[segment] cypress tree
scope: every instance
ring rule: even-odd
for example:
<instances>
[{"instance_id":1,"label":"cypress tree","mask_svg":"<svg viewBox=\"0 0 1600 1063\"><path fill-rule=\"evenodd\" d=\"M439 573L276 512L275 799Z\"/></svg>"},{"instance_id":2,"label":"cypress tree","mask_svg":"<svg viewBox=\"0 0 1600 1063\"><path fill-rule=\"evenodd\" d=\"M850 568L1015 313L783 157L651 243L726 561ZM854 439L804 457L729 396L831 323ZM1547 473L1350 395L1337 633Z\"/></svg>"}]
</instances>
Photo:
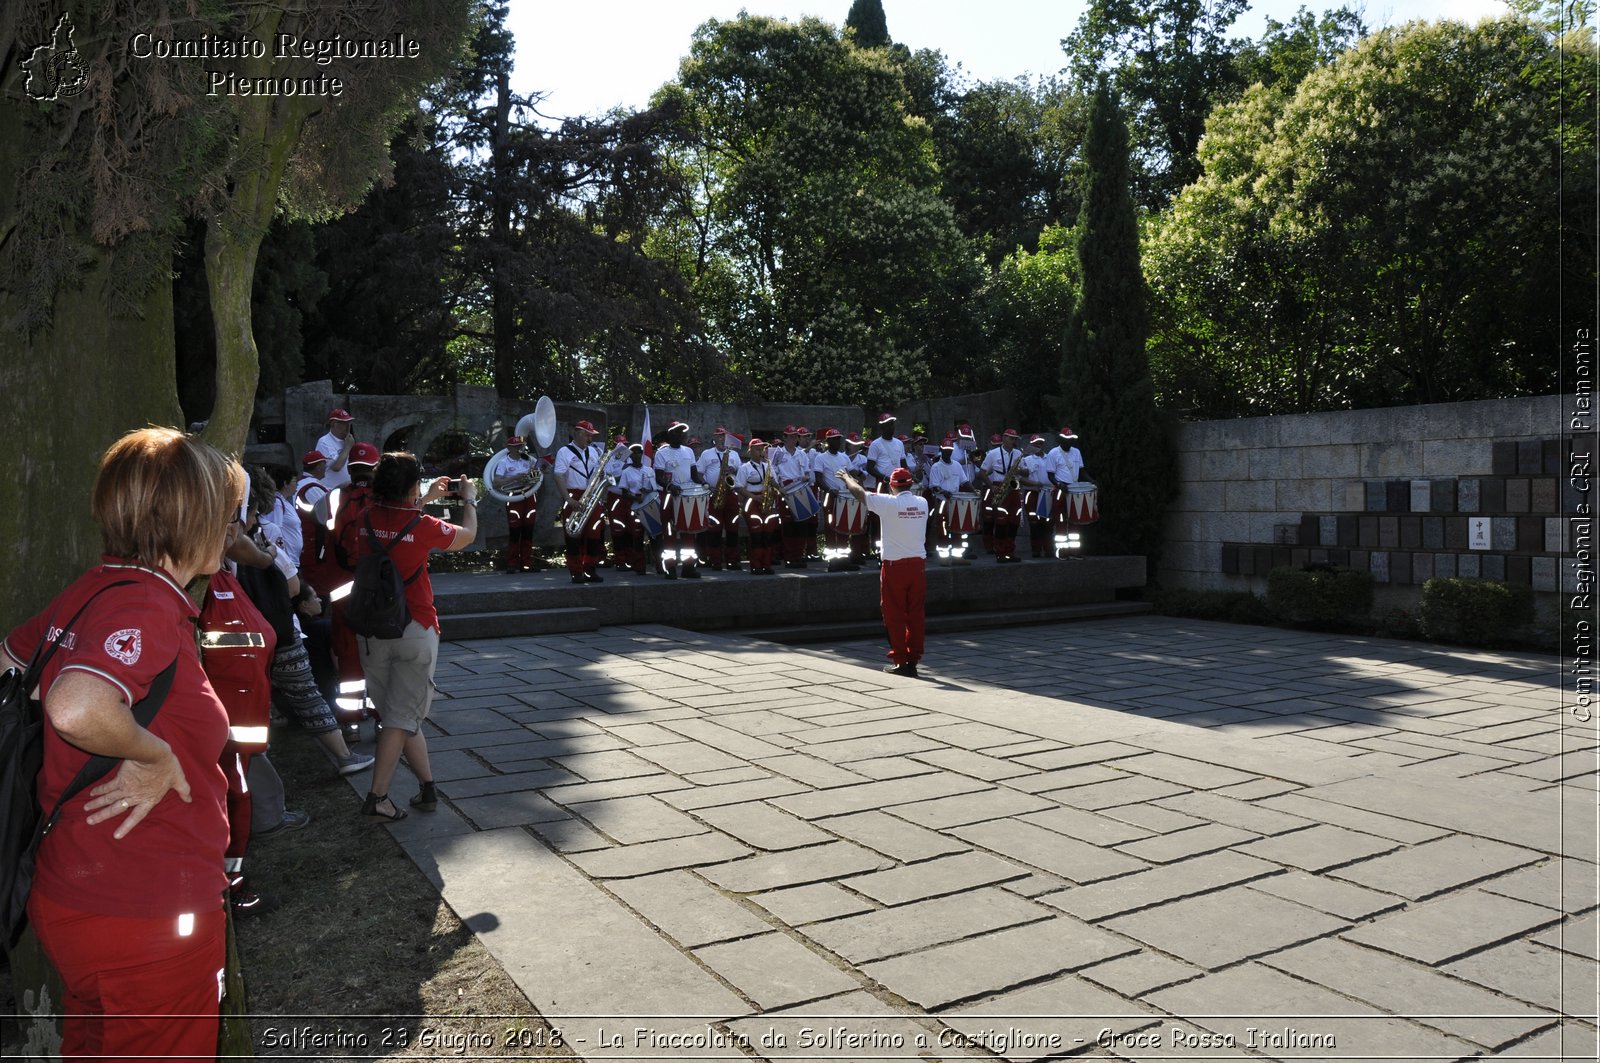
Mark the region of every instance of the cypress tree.
<instances>
[{"instance_id":1,"label":"cypress tree","mask_svg":"<svg viewBox=\"0 0 1600 1063\"><path fill-rule=\"evenodd\" d=\"M1157 408L1146 345L1150 329L1146 287L1141 273L1138 222L1131 193L1128 130L1116 97L1102 81L1093 99L1083 152L1086 172L1078 229L1080 295L1068 322L1061 376L1065 420L1081 435L1086 471L1099 485L1100 522L1085 539L1099 553L1146 555L1153 571L1160 549L1164 508L1176 495L1176 462L1166 420Z\"/></svg>"},{"instance_id":2,"label":"cypress tree","mask_svg":"<svg viewBox=\"0 0 1600 1063\"><path fill-rule=\"evenodd\" d=\"M880 0L854 0L845 22L845 31L853 31L855 43L861 47L880 47L889 45L891 41L887 28L886 17Z\"/></svg>"}]
</instances>

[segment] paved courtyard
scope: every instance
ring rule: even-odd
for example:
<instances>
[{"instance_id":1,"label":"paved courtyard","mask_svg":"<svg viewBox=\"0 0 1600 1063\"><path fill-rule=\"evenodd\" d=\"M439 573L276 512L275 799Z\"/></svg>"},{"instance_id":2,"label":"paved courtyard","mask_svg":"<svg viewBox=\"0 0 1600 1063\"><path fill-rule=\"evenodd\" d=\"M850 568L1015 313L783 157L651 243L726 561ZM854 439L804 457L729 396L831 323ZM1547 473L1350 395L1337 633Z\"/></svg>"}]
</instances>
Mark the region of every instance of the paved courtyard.
<instances>
[{"instance_id":1,"label":"paved courtyard","mask_svg":"<svg viewBox=\"0 0 1600 1063\"><path fill-rule=\"evenodd\" d=\"M430 747L445 803L388 828L576 1053L587 1059L1037 1059L1072 1054L1123 1059L1594 1059L1596 1055L1596 728L1562 712L1558 660L1149 617L931 637L920 682L883 675L880 643L797 648L660 627L606 628L595 634L450 643L442 652Z\"/></svg>"}]
</instances>

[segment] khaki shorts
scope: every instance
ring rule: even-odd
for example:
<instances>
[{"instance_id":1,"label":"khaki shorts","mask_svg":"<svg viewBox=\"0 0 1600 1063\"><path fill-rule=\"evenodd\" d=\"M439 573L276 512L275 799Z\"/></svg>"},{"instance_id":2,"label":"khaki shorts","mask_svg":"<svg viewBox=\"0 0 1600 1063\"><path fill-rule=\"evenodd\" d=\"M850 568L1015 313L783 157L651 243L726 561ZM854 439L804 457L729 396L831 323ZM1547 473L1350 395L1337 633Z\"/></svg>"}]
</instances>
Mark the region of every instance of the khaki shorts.
<instances>
[{"instance_id":1,"label":"khaki shorts","mask_svg":"<svg viewBox=\"0 0 1600 1063\"><path fill-rule=\"evenodd\" d=\"M358 638L359 653L366 680L367 693L378 710L384 727L417 734L430 709L434 689L432 681L439 649L439 632L413 620L407 626L402 636L396 639Z\"/></svg>"}]
</instances>

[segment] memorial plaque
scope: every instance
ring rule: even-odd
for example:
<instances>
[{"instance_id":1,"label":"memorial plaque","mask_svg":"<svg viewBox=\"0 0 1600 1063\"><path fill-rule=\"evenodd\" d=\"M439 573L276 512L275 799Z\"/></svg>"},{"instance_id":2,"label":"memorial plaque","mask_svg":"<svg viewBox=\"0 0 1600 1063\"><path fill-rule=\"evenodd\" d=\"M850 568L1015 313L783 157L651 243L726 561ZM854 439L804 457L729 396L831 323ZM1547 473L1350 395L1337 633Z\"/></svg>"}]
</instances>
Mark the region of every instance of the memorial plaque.
<instances>
[{"instance_id":1,"label":"memorial plaque","mask_svg":"<svg viewBox=\"0 0 1600 1063\"><path fill-rule=\"evenodd\" d=\"M1430 480L1411 480L1410 485L1410 510L1414 513L1420 513L1429 512L1432 507L1432 485Z\"/></svg>"},{"instance_id":2,"label":"memorial plaque","mask_svg":"<svg viewBox=\"0 0 1600 1063\"><path fill-rule=\"evenodd\" d=\"M1468 548L1472 550L1488 550L1492 548L1492 519L1485 517L1473 517L1468 519Z\"/></svg>"}]
</instances>

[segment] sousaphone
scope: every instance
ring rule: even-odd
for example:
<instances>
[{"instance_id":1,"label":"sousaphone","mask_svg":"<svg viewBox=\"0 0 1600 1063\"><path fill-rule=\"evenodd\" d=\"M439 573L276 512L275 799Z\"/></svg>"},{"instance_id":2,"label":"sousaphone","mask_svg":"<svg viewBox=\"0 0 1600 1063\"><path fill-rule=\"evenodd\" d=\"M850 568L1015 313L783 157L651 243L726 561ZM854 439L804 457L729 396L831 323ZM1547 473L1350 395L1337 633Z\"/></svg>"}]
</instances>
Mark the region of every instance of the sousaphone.
<instances>
[{"instance_id":1,"label":"sousaphone","mask_svg":"<svg viewBox=\"0 0 1600 1063\"><path fill-rule=\"evenodd\" d=\"M557 428L557 416L554 401L543 395L538 401L533 412L521 418L517 423L513 434L526 440L531 436L535 445L533 456L537 459L539 449L548 448L554 440ZM544 473L539 462L535 461L526 483L511 491L503 491L496 488L493 479L495 470L509 452L503 447L489 459L483 470L482 478L486 493L499 501L510 503L519 502L537 495Z\"/></svg>"}]
</instances>

